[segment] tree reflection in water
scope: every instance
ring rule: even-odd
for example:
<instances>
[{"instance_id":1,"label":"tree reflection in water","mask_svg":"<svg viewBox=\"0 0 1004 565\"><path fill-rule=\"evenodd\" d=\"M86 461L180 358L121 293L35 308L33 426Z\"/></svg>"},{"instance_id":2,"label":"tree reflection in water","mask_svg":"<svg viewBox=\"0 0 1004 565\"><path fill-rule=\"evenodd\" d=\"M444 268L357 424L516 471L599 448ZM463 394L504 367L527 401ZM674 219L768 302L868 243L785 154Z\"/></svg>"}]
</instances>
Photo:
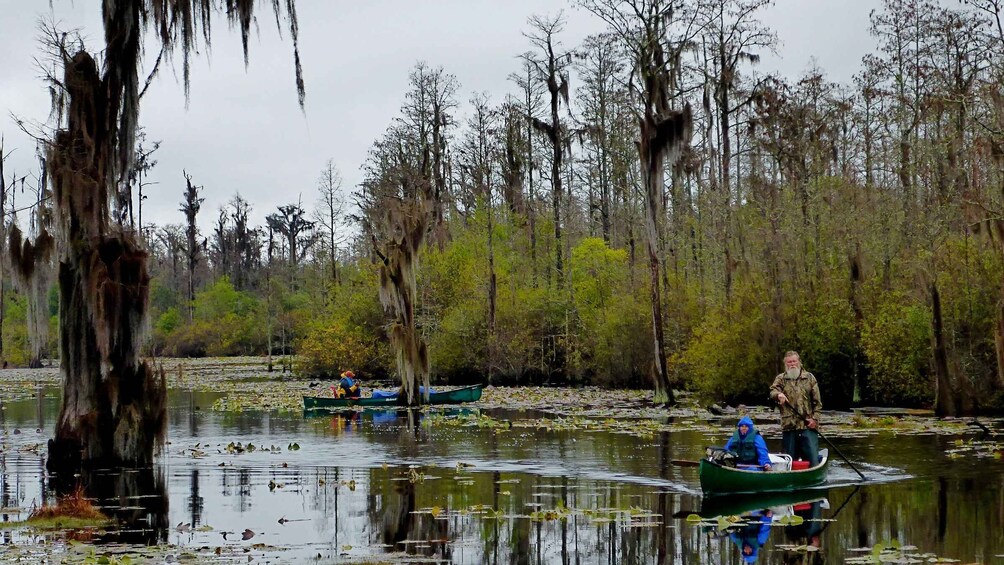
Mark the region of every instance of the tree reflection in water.
<instances>
[{"instance_id":1,"label":"tree reflection in water","mask_svg":"<svg viewBox=\"0 0 1004 565\"><path fill-rule=\"evenodd\" d=\"M67 477L55 474L49 476L49 487L57 498L74 493L78 487L82 487L86 497L93 500L96 507L118 525L103 533L94 541L149 545L166 542L169 525L167 488L162 469L158 467L128 468L83 470L79 475Z\"/></svg>"},{"instance_id":2,"label":"tree reflection in water","mask_svg":"<svg viewBox=\"0 0 1004 565\"><path fill-rule=\"evenodd\" d=\"M378 507L381 517L381 541L393 551L404 551L408 553L448 561L452 560L451 538L449 530L449 521L426 512L416 513L416 478L401 479L393 482L392 492L385 492L378 501L370 497L371 516ZM399 433L404 436L420 437L421 429L418 425L420 414L413 410L402 410L397 413L403 417L402 421L406 423Z\"/></svg>"}]
</instances>

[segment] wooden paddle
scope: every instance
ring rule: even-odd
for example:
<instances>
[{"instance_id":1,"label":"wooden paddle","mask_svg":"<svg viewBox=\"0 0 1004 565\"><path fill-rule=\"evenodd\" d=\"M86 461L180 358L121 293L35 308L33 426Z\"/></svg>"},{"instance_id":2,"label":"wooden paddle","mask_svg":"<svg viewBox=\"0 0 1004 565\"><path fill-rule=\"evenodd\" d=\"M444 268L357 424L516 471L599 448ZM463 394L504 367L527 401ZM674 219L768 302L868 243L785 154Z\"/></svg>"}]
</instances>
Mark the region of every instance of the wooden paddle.
<instances>
[{"instance_id":1,"label":"wooden paddle","mask_svg":"<svg viewBox=\"0 0 1004 565\"><path fill-rule=\"evenodd\" d=\"M683 460L673 459L668 462L672 465L684 467L698 467L701 463L698 461Z\"/></svg>"}]
</instances>

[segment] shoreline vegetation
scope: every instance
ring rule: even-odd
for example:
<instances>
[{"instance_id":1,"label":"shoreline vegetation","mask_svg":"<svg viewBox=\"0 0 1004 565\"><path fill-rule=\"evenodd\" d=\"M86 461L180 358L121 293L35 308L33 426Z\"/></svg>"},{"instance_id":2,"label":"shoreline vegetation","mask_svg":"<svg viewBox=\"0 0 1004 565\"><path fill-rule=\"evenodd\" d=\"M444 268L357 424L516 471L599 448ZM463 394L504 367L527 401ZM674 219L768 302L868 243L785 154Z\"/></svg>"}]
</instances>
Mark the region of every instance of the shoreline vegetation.
<instances>
[{"instance_id":1,"label":"shoreline vegetation","mask_svg":"<svg viewBox=\"0 0 1004 565\"><path fill-rule=\"evenodd\" d=\"M765 402L761 405L718 406L703 401L698 394L680 390L677 406L669 407L654 403L652 390L610 389L593 386L574 387L560 386L489 386L485 387L482 400L464 406L489 409L532 410L557 418L576 418L645 420L691 419L709 422L721 421L729 429L740 414L749 414L756 419L759 428L767 432L778 426L776 411ZM154 360L154 366L164 370L169 391L178 392L216 393L220 395L209 409L224 412L252 410L259 411L302 412L302 396L329 396L332 381L267 371L267 360L263 357L222 357L195 359L164 358ZM931 409L862 406L846 410L824 410L827 435L860 434L872 430L891 429L906 433L961 433L967 429L976 432L987 432L976 421L991 423L1002 420L1001 415L990 414L979 417L936 417ZM58 366L39 369L10 369L0 372L0 398L5 404L37 397L40 388L52 390L60 381ZM363 393L366 397L373 388L390 389L396 386L392 381L370 382L362 380ZM426 411L436 412L435 407L425 407ZM433 387L452 388L447 384ZM674 424L665 424L668 431Z\"/></svg>"}]
</instances>

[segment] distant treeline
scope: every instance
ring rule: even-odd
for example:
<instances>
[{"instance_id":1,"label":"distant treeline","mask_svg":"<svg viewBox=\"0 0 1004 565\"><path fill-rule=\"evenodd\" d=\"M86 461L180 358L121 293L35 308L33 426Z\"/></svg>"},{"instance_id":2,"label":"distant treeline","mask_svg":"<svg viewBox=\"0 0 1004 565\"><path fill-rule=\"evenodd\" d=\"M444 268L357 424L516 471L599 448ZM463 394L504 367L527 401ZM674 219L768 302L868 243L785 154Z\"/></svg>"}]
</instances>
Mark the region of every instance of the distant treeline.
<instances>
[{"instance_id":1,"label":"distant treeline","mask_svg":"<svg viewBox=\"0 0 1004 565\"><path fill-rule=\"evenodd\" d=\"M1004 52L999 2L973 0L948 8L924 2L886 0L870 19L877 50L865 57L852 85L836 84L815 68L795 81L756 72L756 63L778 40L757 18L767 0L686 3L662 39L674 66L672 105L691 108L692 136L677 165L667 171L658 220L658 277L670 381L714 400L761 402L786 350L797 350L820 381L827 407L866 403L932 407L946 414L1004 408ZM646 246L645 197L638 149L639 91L630 87L636 66L619 27L574 46L563 46L561 18L531 18L527 31L527 51L515 60L510 94L466 97L449 71L419 62L411 74L400 112L371 150L361 186L345 190L331 162L322 168L316 206L291 203L269 215L266 226L249 225L250 203L238 196L216 213L212 233L199 233L200 187L187 183L178 225L143 227L153 258L151 352L160 355L294 354L300 372L332 376L350 367L359 375L388 376L395 366L379 294L386 242L397 241L385 218L387 201L423 197L411 182L427 178L433 220L414 269L418 288L413 314L428 347L434 382L558 383L648 387L654 370L650 262ZM611 22L606 1L582 1L583 6Z\"/></svg>"}]
</instances>

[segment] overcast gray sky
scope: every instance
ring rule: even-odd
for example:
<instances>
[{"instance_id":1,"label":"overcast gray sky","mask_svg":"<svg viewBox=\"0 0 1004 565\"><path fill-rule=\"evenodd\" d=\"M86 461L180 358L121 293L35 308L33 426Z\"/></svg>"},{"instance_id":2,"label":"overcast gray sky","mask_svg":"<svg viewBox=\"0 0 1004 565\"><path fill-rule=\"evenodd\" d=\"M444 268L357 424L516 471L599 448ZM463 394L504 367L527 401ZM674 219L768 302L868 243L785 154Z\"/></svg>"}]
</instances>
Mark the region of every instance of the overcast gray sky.
<instances>
[{"instance_id":1,"label":"overcast gray sky","mask_svg":"<svg viewBox=\"0 0 1004 565\"><path fill-rule=\"evenodd\" d=\"M144 209L144 222L182 223L179 207L184 185L183 168L206 190L199 224L206 233L221 207L238 191L254 205L252 220L257 225L277 206L301 199L307 207L314 207L318 174L330 157L344 176L346 193L361 180L360 168L373 141L382 134L402 104L409 72L419 59L455 75L461 86L458 100L467 101L473 92L487 92L498 102L512 88L506 76L517 68L516 55L530 48L522 33L531 14L554 14L563 9L569 22L561 39L566 46L577 46L586 35L603 30L603 23L564 0L299 0L300 46L307 92L305 114L297 106L292 65L292 46L287 37L281 38L271 17L262 10L259 33L251 40L249 68L243 66L239 35L216 25L211 55L196 56L192 68L190 104L186 110L179 69L165 68L141 104L141 119L150 139L162 141ZM878 0L779 0L761 16L782 40L778 57L767 57L759 68L795 78L815 63L834 81L849 82L874 42L867 33L869 11L879 5ZM48 115L49 99L33 59L39 55L37 21L49 13L49 1L0 0L0 131L11 154L5 173L36 172L33 142L18 129L11 115L42 122ZM91 47L99 45L100 0L54 0L55 19L64 28L81 28Z\"/></svg>"}]
</instances>

